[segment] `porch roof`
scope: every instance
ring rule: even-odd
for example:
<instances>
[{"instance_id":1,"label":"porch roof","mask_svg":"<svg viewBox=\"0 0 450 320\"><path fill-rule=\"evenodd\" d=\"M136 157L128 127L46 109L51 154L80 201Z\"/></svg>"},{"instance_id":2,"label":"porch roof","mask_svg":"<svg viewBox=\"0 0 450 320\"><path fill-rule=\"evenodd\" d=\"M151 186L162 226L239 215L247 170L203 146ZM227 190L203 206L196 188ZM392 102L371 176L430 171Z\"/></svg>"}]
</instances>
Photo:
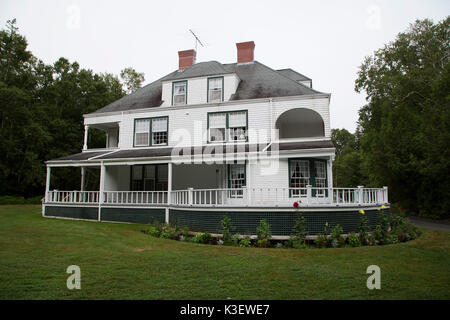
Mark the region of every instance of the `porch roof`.
<instances>
[{"instance_id":1,"label":"porch roof","mask_svg":"<svg viewBox=\"0 0 450 320\"><path fill-rule=\"evenodd\" d=\"M159 158L174 158L178 157L228 155L238 154L259 153L264 151L271 152L279 151L280 152L292 152L298 150L333 149L334 147L330 140L319 140L317 141L289 142L274 143L269 146L267 143L257 144L239 144L217 145L206 145L194 147L164 147L152 148L134 149L114 151L108 150L96 152L83 152L55 159L49 160L49 162L68 162L72 163L78 161L98 162L104 160L136 159L140 158L144 159Z\"/></svg>"},{"instance_id":2,"label":"porch roof","mask_svg":"<svg viewBox=\"0 0 450 320\"><path fill-rule=\"evenodd\" d=\"M152 148L142 149L124 150L104 155L95 159L97 160L139 158L155 158L160 157L181 156L179 157L188 156L193 156L223 154L230 154L254 152L262 151L267 145L267 143L262 144L245 144L223 145L209 145L194 147L178 147L174 148L170 147L166 148Z\"/></svg>"},{"instance_id":3,"label":"porch roof","mask_svg":"<svg viewBox=\"0 0 450 320\"><path fill-rule=\"evenodd\" d=\"M275 143L271 144L267 151L273 151L278 149L280 151L290 151L310 149L323 149L334 148L334 146L331 140L320 140L316 141L309 141L287 142L283 142Z\"/></svg>"},{"instance_id":4,"label":"porch roof","mask_svg":"<svg viewBox=\"0 0 450 320\"><path fill-rule=\"evenodd\" d=\"M48 160L51 161L78 161L89 160L93 158L97 157L101 155L104 155L111 152L109 149L108 151L104 150L106 151L92 152L83 152L66 156L61 157L54 159Z\"/></svg>"}]
</instances>

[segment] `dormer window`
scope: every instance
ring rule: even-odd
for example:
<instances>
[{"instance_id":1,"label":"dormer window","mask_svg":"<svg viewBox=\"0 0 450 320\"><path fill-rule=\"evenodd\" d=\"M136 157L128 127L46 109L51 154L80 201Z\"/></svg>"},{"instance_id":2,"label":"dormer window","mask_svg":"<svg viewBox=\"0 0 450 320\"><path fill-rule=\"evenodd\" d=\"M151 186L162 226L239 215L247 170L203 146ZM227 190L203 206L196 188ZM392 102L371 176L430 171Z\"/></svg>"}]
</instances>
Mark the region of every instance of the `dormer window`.
<instances>
[{"instance_id":1,"label":"dormer window","mask_svg":"<svg viewBox=\"0 0 450 320\"><path fill-rule=\"evenodd\" d=\"M211 78L208 78L208 102L222 102L223 100L223 77L215 77Z\"/></svg>"},{"instance_id":2,"label":"dormer window","mask_svg":"<svg viewBox=\"0 0 450 320\"><path fill-rule=\"evenodd\" d=\"M187 81L179 81L177 82L173 82L173 88L172 105L176 106L179 105L186 105L187 103Z\"/></svg>"}]
</instances>

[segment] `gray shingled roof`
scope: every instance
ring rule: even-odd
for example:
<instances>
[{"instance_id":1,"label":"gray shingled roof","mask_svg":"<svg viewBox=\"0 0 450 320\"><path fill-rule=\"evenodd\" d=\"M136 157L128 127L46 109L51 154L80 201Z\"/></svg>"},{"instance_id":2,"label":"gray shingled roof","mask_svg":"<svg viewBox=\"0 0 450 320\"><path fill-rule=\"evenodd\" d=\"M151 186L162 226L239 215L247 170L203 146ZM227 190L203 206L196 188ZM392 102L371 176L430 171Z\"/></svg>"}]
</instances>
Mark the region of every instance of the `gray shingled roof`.
<instances>
[{"instance_id":1,"label":"gray shingled roof","mask_svg":"<svg viewBox=\"0 0 450 320\"><path fill-rule=\"evenodd\" d=\"M216 61L211 61L197 63L182 71L177 70L153 82L122 98L94 112L95 113L113 112L158 107L163 103L162 98L162 81L178 80L196 77L235 73L241 80L236 92L231 98L231 100L238 100L264 98L313 94L322 93L296 82L293 77L292 73L300 74L290 69L283 69L293 71L291 72L274 70L256 61L254 63L242 64L233 63L231 64L222 64Z\"/></svg>"},{"instance_id":2,"label":"gray shingled roof","mask_svg":"<svg viewBox=\"0 0 450 320\"><path fill-rule=\"evenodd\" d=\"M96 161L107 160L129 159L142 158L149 158L170 157L175 148L169 147L164 148L151 148L137 149L121 150L114 152L109 151L99 152L87 152L75 154L48 161L69 161L92 160ZM260 152L267 147L267 143L259 144L245 144L223 145L209 145L197 147L177 148L174 153L177 156L192 156L201 154L206 155L233 154L239 153ZM331 140L323 140L321 141L289 142L269 145L268 152L277 151L286 151L310 149L335 148ZM95 160L91 158L96 157Z\"/></svg>"},{"instance_id":3,"label":"gray shingled roof","mask_svg":"<svg viewBox=\"0 0 450 320\"><path fill-rule=\"evenodd\" d=\"M285 69L283 69L277 70L277 72L295 81L311 81L313 80L300 73L289 68Z\"/></svg>"},{"instance_id":4,"label":"gray shingled roof","mask_svg":"<svg viewBox=\"0 0 450 320\"><path fill-rule=\"evenodd\" d=\"M112 152L110 151L102 151L98 152L84 152L70 155L61 157L54 159L48 161L67 161L65 160L75 161L88 160L94 157L106 154Z\"/></svg>"}]
</instances>

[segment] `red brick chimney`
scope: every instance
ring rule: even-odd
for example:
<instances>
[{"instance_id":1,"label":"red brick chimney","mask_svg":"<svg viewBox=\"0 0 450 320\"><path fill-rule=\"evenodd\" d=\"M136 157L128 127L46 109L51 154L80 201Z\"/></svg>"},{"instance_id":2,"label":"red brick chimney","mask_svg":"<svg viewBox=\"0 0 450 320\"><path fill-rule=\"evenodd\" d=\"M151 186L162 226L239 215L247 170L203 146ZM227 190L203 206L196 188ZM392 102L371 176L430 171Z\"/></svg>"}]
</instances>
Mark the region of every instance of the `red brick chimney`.
<instances>
[{"instance_id":1,"label":"red brick chimney","mask_svg":"<svg viewBox=\"0 0 450 320\"><path fill-rule=\"evenodd\" d=\"M240 63L244 63L253 62L254 60L254 51L255 45L254 41L248 41L250 42L246 42L236 43L237 49L237 62Z\"/></svg>"},{"instance_id":2,"label":"red brick chimney","mask_svg":"<svg viewBox=\"0 0 450 320\"><path fill-rule=\"evenodd\" d=\"M178 52L179 58L179 70L182 70L187 68L195 64L196 60L196 51L192 49L188 50L180 51Z\"/></svg>"}]
</instances>

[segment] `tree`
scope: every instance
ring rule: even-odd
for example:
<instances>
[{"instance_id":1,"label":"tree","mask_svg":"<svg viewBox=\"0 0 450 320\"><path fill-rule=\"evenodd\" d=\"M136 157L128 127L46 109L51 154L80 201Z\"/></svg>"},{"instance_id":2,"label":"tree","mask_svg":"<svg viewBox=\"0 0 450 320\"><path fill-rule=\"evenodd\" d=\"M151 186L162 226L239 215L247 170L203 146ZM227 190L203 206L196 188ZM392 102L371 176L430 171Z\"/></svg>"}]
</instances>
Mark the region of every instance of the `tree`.
<instances>
[{"instance_id":1,"label":"tree","mask_svg":"<svg viewBox=\"0 0 450 320\"><path fill-rule=\"evenodd\" d=\"M126 93L128 94L133 92L140 88L142 83L145 79L144 77L144 73L139 73L135 71L135 69L134 69L130 67L124 69L120 72L120 76L123 82L126 89Z\"/></svg>"},{"instance_id":2,"label":"tree","mask_svg":"<svg viewBox=\"0 0 450 320\"><path fill-rule=\"evenodd\" d=\"M371 182L380 185L387 183L390 188L390 198L422 216L437 217L448 217L450 204L450 150L449 146L450 136L450 40L449 16L442 21L436 24L429 20L416 21L407 31L399 34L395 40L378 50L361 65L355 87L356 92L366 91L368 103L359 112L359 124L361 128L361 148L363 165L367 170Z\"/></svg>"},{"instance_id":3,"label":"tree","mask_svg":"<svg viewBox=\"0 0 450 320\"><path fill-rule=\"evenodd\" d=\"M79 152L82 148L84 131L83 114L92 112L124 96L125 93L117 76L110 74L96 74L89 70L81 68L77 62L71 62L64 58L60 58L52 65L47 65L35 57L27 49L26 38L19 34L15 19L8 21L5 29L0 31L0 195L18 195L26 197L43 194L45 183L45 165L43 161ZM73 174L72 170L61 169L53 175L52 182L60 183L59 188L79 188L79 176ZM93 133L90 138L93 144L104 145L105 132Z\"/></svg>"},{"instance_id":4,"label":"tree","mask_svg":"<svg viewBox=\"0 0 450 320\"><path fill-rule=\"evenodd\" d=\"M362 160L359 148L358 135L358 129L357 134L353 134L344 129L332 129L331 134L331 139L336 149L336 155L333 167L333 183L335 187L356 187L360 185L366 185L368 179L367 178L362 167Z\"/></svg>"}]
</instances>

